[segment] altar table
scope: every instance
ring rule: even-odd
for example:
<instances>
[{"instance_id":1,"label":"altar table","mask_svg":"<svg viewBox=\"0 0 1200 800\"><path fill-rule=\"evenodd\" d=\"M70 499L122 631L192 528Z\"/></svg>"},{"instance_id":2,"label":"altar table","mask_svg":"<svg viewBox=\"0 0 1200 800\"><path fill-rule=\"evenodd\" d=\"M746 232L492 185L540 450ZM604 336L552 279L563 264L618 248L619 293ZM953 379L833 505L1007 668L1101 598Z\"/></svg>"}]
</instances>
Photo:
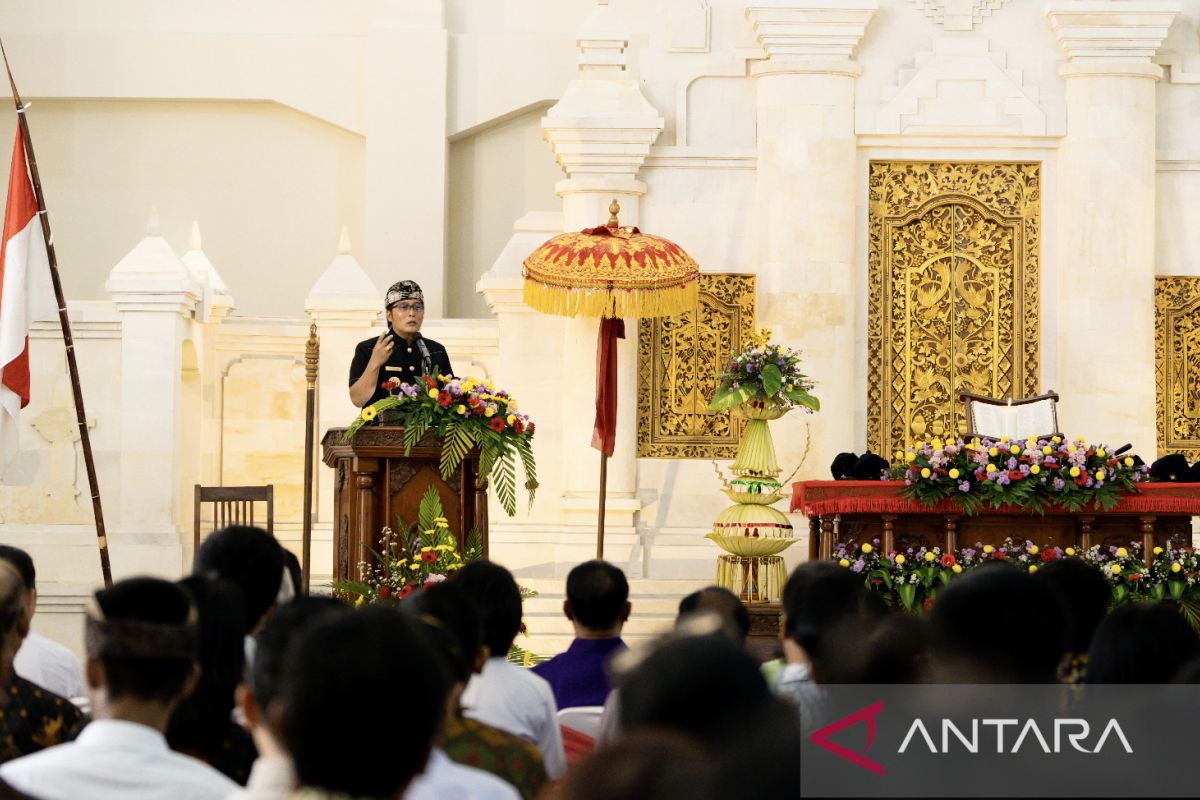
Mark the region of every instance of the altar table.
<instances>
[{"instance_id":1,"label":"altar table","mask_svg":"<svg viewBox=\"0 0 1200 800\"><path fill-rule=\"evenodd\" d=\"M1073 546L1082 551L1094 545L1127 545L1140 535L1145 553L1169 540L1190 543L1192 515L1200 515L1200 484L1146 483L1124 497L1111 510L1086 509L1075 513L1052 505L1041 515L1014 507L982 508L977 515L966 515L950 500L929 507L898 494L904 483L888 481L808 481L794 483L791 510L808 516L810 531L808 559L829 559L836 543L860 543L878 538L884 553L909 547L940 547L947 551L978 543L1000 545L1007 536L1019 541L1030 540L1037 545Z\"/></svg>"}]
</instances>

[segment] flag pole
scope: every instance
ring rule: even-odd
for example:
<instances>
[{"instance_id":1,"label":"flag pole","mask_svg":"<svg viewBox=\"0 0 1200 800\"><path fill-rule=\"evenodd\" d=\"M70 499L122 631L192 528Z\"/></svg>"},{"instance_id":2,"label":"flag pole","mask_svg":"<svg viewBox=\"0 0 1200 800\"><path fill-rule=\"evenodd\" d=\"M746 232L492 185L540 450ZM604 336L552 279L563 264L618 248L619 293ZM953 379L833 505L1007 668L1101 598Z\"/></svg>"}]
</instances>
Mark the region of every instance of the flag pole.
<instances>
[{"instance_id":1,"label":"flag pole","mask_svg":"<svg viewBox=\"0 0 1200 800\"><path fill-rule=\"evenodd\" d=\"M14 101L43 234L58 311L73 392L79 433L91 495L103 580L106 588L112 586L112 572L99 490L69 318L60 278L50 225L26 116L26 108L19 95L3 45L0 40L0 54L3 58Z\"/></svg>"},{"instance_id":2,"label":"flag pole","mask_svg":"<svg viewBox=\"0 0 1200 800\"><path fill-rule=\"evenodd\" d=\"M319 343L316 322L310 324L310 334L306 344L306 422L304 467L305 471L303 498L302 557L302 582L301 593L308 594L310 589L311 573L312 503L314 475L315 404L319 359Z\"/></svg>"}]
</instances>

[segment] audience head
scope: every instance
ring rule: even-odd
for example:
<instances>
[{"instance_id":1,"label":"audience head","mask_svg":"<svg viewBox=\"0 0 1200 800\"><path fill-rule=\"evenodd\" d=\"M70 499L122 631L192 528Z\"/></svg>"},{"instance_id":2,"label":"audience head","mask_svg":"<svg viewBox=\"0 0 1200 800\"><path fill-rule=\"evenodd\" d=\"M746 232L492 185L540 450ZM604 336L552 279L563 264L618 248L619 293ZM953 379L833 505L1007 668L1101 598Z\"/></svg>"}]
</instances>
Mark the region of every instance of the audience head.
<instances>
[{"instance_id":1,"label":"audience head","mask_svg":"<svg viewBox=\"0 0 1200 800\"><path fill-rule=\"evenodd\" d=\"M730 590L717 586L710 586L694 592L683 598L679 604L677 623L697 614L705 613L717 615L722 624L722 631L739 644L744 644L749 634L750 624L750 617L746 608L739 598Z\"/></svg>"},{"instance_id":2,"label":"audience head","mask_svg":"<svg viewBox=\"0 0 1200 800\"><path fill-rule=\"evenodd\" d=\"M804 563L794 571L785 585L782 598L785 642L800 649L809 662L814 680L819 683L846 682L862 665L862 640L884 617L886 609L881 600L864 586L862 576L828 561Z\"/></svg>"},{"instance_id":3,"label":"audience head","mask_svg":"<svg viewBox=\"0 0 1200 800\"><path fill-rule=\"evenodd\" d=\"M296 599L279 608L264 625L257 639L253 661L245 671L246 684L249 691L241 695L240 705L256 735L256 742L260 741L259 735L264 728L276 744L281 741L280 721L283 704L277 702L283 680L296 644L304 632L322 620L335 618L352 613L348 606L329 597L305 596Z\"/></svg>"},{"instance_id":4,"label":"audience head","mask_svg":"<svg viewBox=\"0 0 1200 800\"><path fill-rule=\"evenodd\" d=\"M282 595L287 594L287 600L303 594L302 578L303 580L302 568L298 557L290 550L281 547L281 552L283 557L285 573L290 581L290 593L281 585L280 596L283 603Z\"/></svg>"},{"instance_id":5,"label":"audience head","mask_svg":"<svg viewBox=\"0 0 1200 800\"><path fill-rule=\"evenodd\" d=\"M484 643L489 649L491 657L505 657L520 630L522 615L522 602L519 588L511 573L503 567L493 562L480 560L467 565L448 581L458 587L475 605L480 614L483 631Z\"/></svg>"},{"instance_id":6,"label":"audience head","mask_svg":"<svg viewBox=\"0 0 1200 800\"><path fill-rule=\"evenodd\" d=\"M583 632L611 637L618 635L623 624L629 617L631 606L628 601L629 586L623 571L609 562L598 560L589 560L578 565L569 572L566 582L566 599L564 603L564 613Z\"/></svg>"},{"instance_id":7,"label":"audience head","mask_svg":"<svg viewBox=\"0 0 1200 800\"><path fill-rule=\"evenodd\" d=\"M1088 652L1087 682L1099 684L1156 684L1168 682L1191 660L1200 654L1200 639L1180 613L1159 603L1139 602L1123 604L1112 611L1098 626Z\"/></svg>"},{"instance_id":8,"label":"audience head","mask_svg":"<svg viewBox=\"0 0 1200 800\"><path fill-rule=\"evenodd\" d=\"M864 648L865 653L861 670L855 682L867 684L909 684L920 683L924 680L929 658L927 625L925 619L906 614L888 614L867 637Z\"/></svg>"},{"instance_id":9,"label":"audience head","mask_svg":"<svg viewBox=\"0 0 1200 800\"><path fill-rule=\"evenodd\" d=\"M428 626L431 641L443 654L455 682L465 686L472 674L482 668L483 634L479 613L474 604L454 582L441 582L411 595L400 607L411 613Z\"/></svg>"},{"instance_id":10,"label":"audience head","mask_svg":"<svg viewBox=\"0 0 1200 800\"><path fill-rule=\"evenodd\" d=\"M94 714L98 717L108 716L112 703L124 701L152 706L166 712L193 689L196 680L197 614L188 593L180 586L158 578L140 577L119 581L111 587L97 591L85 620L86 676Z\"/></svg>"},{"instance_id":11,"label":"audience head","mask_svg":"<svg viewBox=\"0 0 1200 800\"><path fill-rule=\"evenodd\" d=\"M1048 585L1058 593L1067 615L1068 629L1067 652L1074 654L1086 653L1095 630L1107 612L1111 591L1108 582L1098 568L1077 558L1061 558L1042 566L1034 576L1034 580Z\"/></svg>"},{"instance_id":12,"label":"audience head","mask_svg":"<svg viewBox=\"0 0 1200 800\"><path fill-rule=\"evenodd\" d=\"M633 732L598 750L567 774L561 793L562 800L624 800L629 797L644 800L705 800L717 797L713 792L714 769L711 756L692 739L682 734L668 730L650 728Z\"/></svg>"},{"instance_id":13,"label":"audience head","mask_svg":"<svg viewBox=\"0 0 1200 800\"><path fill-rule=\"evenodd\" d=\"M22 578L25 594L25 607L24 611L27 621L32 619L36 609L37 592L36 587L36 571L34 563L31 557L25 550L9 545L0 545L0 561L6 562L15 568Z\"/></svg>"},{"instance_id":14,"label":"audience head","mask_svg":"<svg viewBox=\"0 0 1200 800\"><path fill-rule=\"evenodd\" d=\"M25 585L19 570L6 560L0 560L0 686L7 686L13 675L12 664L24 638L28 632L28 617L25 607L26 598ZM0 692L0 705L10 696L8 692Z\"/></svg>"},{"instance_id":15,"label":"audience head","mask_svg":"<svg viewBox=\"0 0 1200 800\"><path fill-rule=\"evenodd\" d=\"M1026 573L1006 565L985 569L977 569L956 579L938 593L929 617L931 628L931 651L938 654L935 679L964 683L1054 683L1066 646L1066 613L1056 592Z\"/></svg>"},{"instance_id":16,"label":"audience head","mask_svg":"<svg viewBox=\"0 0 1200 800\"><path fill-rule=\"evenodd\" d=\"M301 637L286 667L282 689L282 729L286 747L292 756L301 785L360 797L396 798L427 762L435 734L443 717L449 682L443 663L417 622L393 607L372 606L349 614L323 618ZM372 700L391 697L404 716L399 723L395 714Z\"/></svg>"},{"instance_id":17,"label":"audience head","mask_svg":"<svg viewBox=\"0 0 1200 800\"><path fill-rule=\"evenodd\" d=\"M228 581L192 575L178 583L189 595L196 607L197 621L197 661L200 666L200 673L194 690L174 708L166 732L168 742L174 750L188 753L209 761L222 740L229 726L235 690L242 676L245 658L242 632L244 628L242 595L237 586Z\"/></svg>"},{"instance_id":18,"label":"audience head","mask_svg":"<svg viewBox=\"0 0 1200 800\"><path fill-rule=\"evenodd\" d=\"M245 634L253 634L276 602L283 576L284 566L283 549L267 531L256 527L231 526L216 531L204 540L196 553L193 570L195 575L223 578L237 585L243 593Z\"/></svg>"}]
</instances>

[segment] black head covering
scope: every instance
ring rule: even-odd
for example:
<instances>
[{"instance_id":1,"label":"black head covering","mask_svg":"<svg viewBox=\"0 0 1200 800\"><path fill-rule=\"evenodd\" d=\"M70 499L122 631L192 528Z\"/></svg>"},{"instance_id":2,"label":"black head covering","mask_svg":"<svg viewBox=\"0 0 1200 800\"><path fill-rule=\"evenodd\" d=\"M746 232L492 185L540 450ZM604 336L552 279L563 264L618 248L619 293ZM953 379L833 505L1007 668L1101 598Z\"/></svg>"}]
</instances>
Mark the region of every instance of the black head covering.
<instances>
[{"instance_id":1,"label":"black head covering","mask_svg":"<svg viewBox=\"0 0 1200 800\"><path fill-rule=\"evenodd\" d=\"M415 300L424 304L423 290L414 280L403 280L395 283L390 286L385 296L385 310L389 310L393 305L404 300Z\"/></svg>"}]
</instances>

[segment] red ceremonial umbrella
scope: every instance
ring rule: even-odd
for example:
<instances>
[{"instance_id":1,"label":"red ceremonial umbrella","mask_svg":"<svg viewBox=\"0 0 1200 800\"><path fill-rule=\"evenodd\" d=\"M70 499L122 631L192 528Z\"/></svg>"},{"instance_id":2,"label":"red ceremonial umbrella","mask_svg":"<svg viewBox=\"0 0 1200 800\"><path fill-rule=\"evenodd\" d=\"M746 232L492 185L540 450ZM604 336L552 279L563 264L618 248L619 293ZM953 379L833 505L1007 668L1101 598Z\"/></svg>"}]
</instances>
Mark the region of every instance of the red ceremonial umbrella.
<instances>
[{"instance_id":1,"label":"red ceremonial umbrella","mask_svg":"<svg viewBox=\"0 0 1200 800\"><path fill-rule=\"evenodd\" d=\"M597 557L602 559L608 458L612 455L615 442L617 382L617 339L624 338L624 319L675 315L697 307L699 266L684 250L668 240L640 232L637 227L621 227L618 222L619 204L613 200L607 225L557 236L540 245L524 262L524 302L541 312L566 316L592 316L601 318L597 352L596 412L592 444L601 454Z\"/></svg>"}]
</instances>

